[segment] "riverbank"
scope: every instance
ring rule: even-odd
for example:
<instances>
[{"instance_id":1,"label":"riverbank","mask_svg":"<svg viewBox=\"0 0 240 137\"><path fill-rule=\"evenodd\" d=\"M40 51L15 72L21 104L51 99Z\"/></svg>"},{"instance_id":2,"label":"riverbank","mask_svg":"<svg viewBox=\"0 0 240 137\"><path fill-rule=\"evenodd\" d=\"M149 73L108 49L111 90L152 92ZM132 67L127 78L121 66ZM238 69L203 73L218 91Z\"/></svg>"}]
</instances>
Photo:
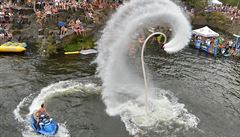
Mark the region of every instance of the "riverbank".
<instances>
[{"instance_id":1,"label":"riverbank","mask_svg":"<svg viewBox=\"0 0 240 137\"><path fill-rule=\"evenodd\" d=\"M208 5L208 3L204 0L195 1L191 0L183 0L184 8L189 14L191 18L191 22L193 26L198 26L202 27L207 25L208 26L215 29L228 34L240 34L240 25L239 12L239 8L235 7L237 6L237 1L231 0L222 0L220 1L224 3L221 5Z\"/></svg>"},{"instance_id":2,"label":"riverbank","mask_svg":"<svg viewBox=\"0 0 240 137\"><path fill-rule=\"evenodd\" d=\"M12 36L10 41L25 42L29 45L27 51L33 54L38 54L42 56L49 56L71 51L92 48L96 45L94 44L98 38L98 33L108 18L110 13L117 7L116 3L109 3L105 5L101 4L91 3L82 2L74 5L79 7L74 7L74 9L70 6L66 9L59 6L57 12L53 12L55 6L53 7L45 4L44 9L36 9L32 7L29 7L26 5L19 7L14 7L6 6L6 9L10 7L11 11L14 16L11 16L11 20L7 22L4 22L8 27L9 34ZM2 43L10 40L7 39L1 42ZM50 12L51 11L51 14L47 14ZM50 10L47 10L48 7Z\"/></svg>"},{"instance_id":3,"label":"riverbank","mask_svg":"<svg viewBox=\"0 0 240 137\"><path fill-rule=\"evenodd\" d=\"M207 13L201 12L202 13L198 13L193 16L192 17L192 25L195 26L210 26L210 27L220 31L228 35L231 34L240 34L240 21L233 23L227 18L223 15L219 13L215 12L211 13Z\"/></svg>"},{"instance_id":4,"label":"riverbank","mask_svg":"<svg viewBox=\"0 0 240 137\"><path fill-rule=\"evenodd\" d=\"M12 41L23 42L27 42L29 46L27 51L34 54L38 54L44 56L49 56L58 54L62 54L65 52L80 51L78 50L92 48L96 46L94 43L99 39L98 33L102 28L106 21L117 6L116 7L106 6L106 8L102 8L96 7L94 8L90 6L90 10L88 6L87 9L80 7L75 10L69 10L59 9L59 11L50 15L44 16L37 12L40 12L30 7L15 7L14 12L13 21L12 19L10 30L12 34ZM193 28L197 26L200 27L207 25L228 35L229 36L234 33L240 33L240 23L238 22L232 23L230 20L220 13L216 12L204 12L202 6L202 9L197 9L195 13L191 17L191 21ZM72 27L70 22L79 20L80 20L80 24L83 29L79 31L82 33L77 35L73 25ZM62 30L62 26L59 26L59 22L64 22L64 27ZM95 4L89 3L89 5L93 5ZM86 13L90 14L88 17Z\"/></svg>"}]
</instances>

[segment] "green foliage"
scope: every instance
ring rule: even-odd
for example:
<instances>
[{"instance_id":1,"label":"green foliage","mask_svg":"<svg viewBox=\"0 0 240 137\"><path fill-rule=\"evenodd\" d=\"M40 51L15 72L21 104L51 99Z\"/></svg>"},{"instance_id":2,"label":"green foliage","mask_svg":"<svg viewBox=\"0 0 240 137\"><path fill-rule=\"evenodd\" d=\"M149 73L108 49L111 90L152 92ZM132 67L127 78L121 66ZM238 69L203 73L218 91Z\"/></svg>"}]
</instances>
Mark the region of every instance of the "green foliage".
<instances>
[{"instance_id":1,"label":"green foliage","mask_svg":"<svg viewBox=\"0 0 240 137\"><path fill-rule=\"evenodd\" d=\"M182 0L187 4L194 7L195 8L199 9L203 8L207 5L209 0ZM237 4L239 8L240 6L240 0L218 0L222 2L223 2L224 5L229 4L233 6L237 6ZM238 4L239 2L239 6Z\"/></svg>"},{"instance_id":2,"label":"green foliage","mask_svg":"<svg viewBox=\"0 0 240 137\"><path fill-rule=\"evenodd\" d=\"M189 5L195 8L196 9L202 9L206 6L207 2L207 0L183 0L183 2L184 2L188 5Z\"/></svg>"},{"instance_id":3,"label":"green foliage","mask_svg":"<svg viewBox=\"0 0 240 137\"><path fill-rule=\"evenodd\" d=\"M57 53L57 49L56 45L53 44L54 40L52 36L50 34L47 38L46 44L47 48L48 49L46 49L48 54L50 55L55 54Z\"/></svg>"},{"instance_id":4,"label":"green foliage","mask_svg":"<svg viewBox=\"0 0 240 137\"><path fill-rule=\"evenodd\" d=\"M16 31L15 29L12 33L13 35L17 35L21 34L21 31L16 29Z\"/></svg>"},{"instance_id":5,"label":"green foliage","mask_svg":"<svg viewBox=\"0 0 240 137\"><path fill-rule=\"evenodd\" d=\"M219 0L225 4L229 4L234 6L237 6L238 2L240 2L240 0ZM240 3L239 4L240 4ZM239 6L240 6L240 5Z\"/></svg>"},{"instance_id":6,"label":"green foliage","mask_svg":"<svg viewBox=\"0 0 240 137\"><path fill-rule=\"evenodd\" d=\"M50 55L58 53L56 52L57 50L56 49L56 45L50 44L48 44L47 49L47 53Z\"/></svg>"},{"instance_id":7,"label":"green foliage","mask_svg":"<svg viewBox=\"0 0 240 137\"><path fill-rule=\"evenodd\" d=\"M208 22L214 23L216 26L217 27L218 25L222 25L220 26L228 24L230 21L226 16L219 12L211 12L213 13L209 13L206 18Z\"/></svg>"},{"instance_id":8,"label":"green foliage","mask_svg":"<svg viewBox=\"0 0 240 137\"><path fill-rule=\"evenodd\" d=\"M220 12L211 12L213 13L209 13L208 17L207 15L207 20L213 22L217 24L215 25L219 24L220 25L224 25L229 22L229 19L225 17L227 16L224 15Z\"/></svg>"},{"instance_id":9,"label":"green foliage","mask_svg":"<svg viewBox=\"0 0 240 137\"><path fill-rule=\"evenodd\" d=\"M94 47L94 45L95 47L94 42L92 37L80 37L76 39L71 42L71 43L64 46L64 51L67 52L79 51L83 49L89 49Z\"/></svg>"},{"instance_id":10,"label":"green foliage","mask_svg":"<svg viewBox=\"0 0 240 137\"><path fill-rule=\"evenodd\" d=\"M41 40L36 41L37 45L37 46L39 49L39 53L43 56L47 56L52 55L57 53L57 47L54 43L54 40L52 36L50 35L46 38L44 38Z\"/></svg>"}]
</instances>

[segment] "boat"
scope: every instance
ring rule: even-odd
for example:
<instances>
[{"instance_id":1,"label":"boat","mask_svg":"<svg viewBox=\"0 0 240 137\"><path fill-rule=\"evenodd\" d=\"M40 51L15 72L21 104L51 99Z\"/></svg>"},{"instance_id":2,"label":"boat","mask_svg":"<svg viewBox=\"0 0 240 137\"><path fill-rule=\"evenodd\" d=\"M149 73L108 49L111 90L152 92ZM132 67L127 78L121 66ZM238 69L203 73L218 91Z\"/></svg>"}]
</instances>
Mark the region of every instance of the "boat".
<instances>
[{"instance_id":1,"label":"boat","mask_svg":"<svg viewBox=\"0 0 240 137\"><path fill-rule=\"evenodd\" d=\"M38 128L37 127L37 123L36 118L35 120L33 113L31 116L30 122L32 129L33 127L34 132L47 136L51 136L56 134L58 129L58 125L57 122L56 122L51 118L47 117L46 115L42 115L40 116L40 120Z\"/></svg>"},{"instance_id":2,"label":"boat","mask_svg":"<svg viewBox=\"0 0 240 137\"><path fill-rule=\"evenodd\" d=\"M201 50L209 54L216 56L218 51L217 47L213 47L205 45L203 45L200 47L200 51Z\"/></svg>"},{"instance_id":3,"label":"boat","mask_svg":"<svg viewBox=\"0 0 240 137\"><path fill-rule=\"evenodd\" d=\"M22 52L26 51L27 44L25 43L12 42L8 42L3 44L0 46L0 52L17 52L15 53L19 52Z\"/></svg>"},{"instance_id":4,"label":"boat","mask_svg":"<svg viewBox=\"0 0 240 137\"><path fill-rule=\"evenodd\" d=\"M81 54L85 55L92 54L96 54L97 52L97 50L93 49L89 49L85 50L81 50L80 53Z\"/></svg>"},{"instance_id":5,"label":"boat","mask_svg":"<svg viewBox=\"0 0 240 137\"><path fill-rule=\"evenodd\" d=\"M212 55L217 56L217 55L219 51L220 50L216 47L218 46L214 46L203 44L202 44L200 40L195 40L195 41L190 43L190 46L194 48L199 49L201 51L203 51L207 53Z\"/></svg>"},{"instance_id":6,"label":"boat","mask_svg":"<svg viewBox=\"0 0 240 137\"><path fill-rule=\"evenodd\" d=\"M75 51L71 52L64 52L65 55L78 54L80 54L80 51Z\"/></svg>"}]
</instances>

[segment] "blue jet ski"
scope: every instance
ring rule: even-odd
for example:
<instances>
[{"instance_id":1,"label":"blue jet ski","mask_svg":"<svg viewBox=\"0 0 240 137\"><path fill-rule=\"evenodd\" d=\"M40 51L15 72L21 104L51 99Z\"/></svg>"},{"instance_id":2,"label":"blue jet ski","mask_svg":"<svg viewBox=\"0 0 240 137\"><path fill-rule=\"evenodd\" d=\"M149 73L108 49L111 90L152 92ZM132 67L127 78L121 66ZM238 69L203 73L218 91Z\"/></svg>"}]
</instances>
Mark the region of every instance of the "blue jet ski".
<instances>
[{"instance_id":1,"label":"blue jet ski","mask_svg":"<svg viewBox=\"0 0 240 137\"><path fill-rule=\"evenodd\" d=\"M50 118L43 114L40 116L40 120L38 128L37 127L37 121L35 119L33 113L31 116L30 122L31 126L34 130L37 133L42 134L48 136L50 136L55 135L58 129L58 124L51 118Z\"/></svg>"}]
</instances>

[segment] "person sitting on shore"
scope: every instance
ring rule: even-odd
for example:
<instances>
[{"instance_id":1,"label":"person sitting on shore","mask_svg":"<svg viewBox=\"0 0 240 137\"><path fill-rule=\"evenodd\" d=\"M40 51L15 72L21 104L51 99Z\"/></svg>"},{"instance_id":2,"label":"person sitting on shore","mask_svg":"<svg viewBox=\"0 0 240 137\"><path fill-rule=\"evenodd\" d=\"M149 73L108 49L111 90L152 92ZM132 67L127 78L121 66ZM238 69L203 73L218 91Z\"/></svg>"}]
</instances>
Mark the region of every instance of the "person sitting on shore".
<instances>
[{"instance_id":1,"label":"person sitting on shore","mask_svg":"<svg viewBox=\"0 0 240 137\"><path fill-rule=\"evenodd\" d=\"M80 24L77 24L77 22L74 26L74 32L78 35L82 34L81 33L81 28Z\"/></svg>"},{"instance_id":2,"label":"person sitting on shore","mask_svg":"<svg viewBox=\"0 0 240 137\"><path fill-rule=\"evenodd\" d=\"M85 13L85 17L87 21L93 21L94 19L93 14L90 10L90 12L86 11Z\"/></svg>"},{"instance_id":3,"label":"person sitting on shore","mask_svg":"<svg viewBox=\"0 0 240 137\"><path fill-rule=\"evenodd\" d=\"M63 25L60 29L60 36L62 36L67 32L67 28L64 26Z\"/></svg>"},{"instance_id":4,"label":"person sitting on shore","mask_svg":"<svg viewBox=\"0 0 240 137\"><path fill-rule=\"evenodd\" d=\"M5 36L4 32L3 34L2 32L0 35L0 40L4 40Z\"/></svg>"},{"instance_id":5,"label":"person sitting on shore","mask_svg":"<svg viewBox=\"0 0 240 137\"><path fill-rule=\"evenodd\" d=\"M52 13L54 14L58 13L58 10L57 6L54 6L52 9Z\"/></svg>"},{"instance_id":6,"label":"person sitting on shore","mask_svg":"<svg viewBox=\"0 0 240 137\"><path fill-rule=\"evenodd\" d=\"M71 6L71 10L75 12L78 10L78 2L74 1L71 1L70 6Z\"/></svg>"},{"instance_id":7,"label":"person sitting on shore","mask_svg":"<svg viewBox=\"0 0 240 137\"><path fill-rule=\"evenodd\" d=\"M45 12L47 15L51 15L52 13L51 6L48 4L46 4L44 8Z\"/></svg>"},{"instance_id":8,"label":"person sitting on shore","mask_svg":"<svg viewBox=\"0 0 240 137\"><path fill-rule=\"evenodd\" d=\"M76 19L76 24L80 25L81 23L80 19L78 19L80 18Z\"/></svg>"},{"instance_id":9,"label":"person sitting on shore","mask_svg":"<svg viewBox=\"0 0 240 137\"><path fill-rule=\"evenodd\" d=\"M6 40L10 41L13 37L11 33L7 32L6 35Z\"/></svg>"},{"instance_id":10,"label":"person sitting on shore","mask_svg":"<svg viewBox=\"0 0 240 137\"><path fill-rule=\"evenodd\" d=\"M36 22L42 26L42 20L43 22L44 17L41 11L39 10L35 13L36 15Z\"/></svg>"},{"instance_id":11,"label":"person sitting on shore","mask_svg":"<svg viewBox=\"0 0 240 137\"><path fill-rule=\"evenodd\" d=\"M73 31L74 29L75 23L73 19L69 21L71 22L68 23L69 29L70 27Z\"/></svg>"},{"instance_id":12,"label":"person sitting on shore","mask_svg":"<svg viewBox=\"0 0 240 137\"><path fill-rule=\"evenodd\" d=\"M54 5L55 7L59 6L60 0L54 0Z\"/></svg>"}]
</instances>

